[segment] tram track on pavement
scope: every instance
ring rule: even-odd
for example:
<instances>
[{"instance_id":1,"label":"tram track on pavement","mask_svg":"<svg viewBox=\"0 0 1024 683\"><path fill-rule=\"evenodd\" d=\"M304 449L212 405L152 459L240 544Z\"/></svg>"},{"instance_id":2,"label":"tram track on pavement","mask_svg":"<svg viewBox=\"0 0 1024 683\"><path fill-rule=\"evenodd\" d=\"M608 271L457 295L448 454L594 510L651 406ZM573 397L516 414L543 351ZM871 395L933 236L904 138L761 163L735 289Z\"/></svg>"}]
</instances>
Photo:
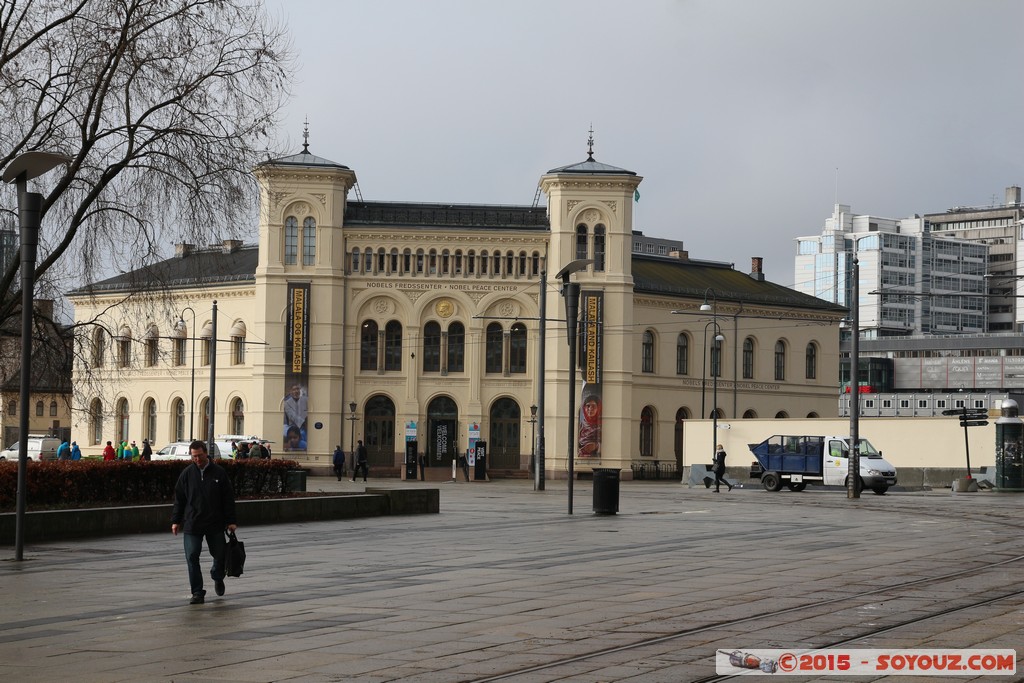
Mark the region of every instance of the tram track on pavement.
<instances>
[{"instance_id":1,"label":"tram track on pavement","mask_svg":"<svg viewBox=\"0 0 1024 683\"><path fill-rule=\"evenodd\" d=\"M473 679L471 683L488 683L515 679L516 677L556 670L561 667L670 642L688 637L770 620L784 615L805 612L838 605L850 607L851 596L843 596L780 609L768 613L721 621L617 646L605 648L487 677ZM1024 598L1024 589L1005 592L996 596L931 611L925 614L876 627L848 637L827 642L802 645L797 649L819 649L840 647L932 620L964 612L1014 598ZM896 600L900 592L994 570L1024 561L1024 554L1003 560L932 577L926 577L859 593L854 597L858 599L858 607L871 603L870 598L884 595ZM689 680L689 683L707 683L732 679L735 675L716 675ZM553 683L564 676L558 676L547 679ZM577 670L565 676L574 677L580 675Z\"/></svg>"}]
</instances>

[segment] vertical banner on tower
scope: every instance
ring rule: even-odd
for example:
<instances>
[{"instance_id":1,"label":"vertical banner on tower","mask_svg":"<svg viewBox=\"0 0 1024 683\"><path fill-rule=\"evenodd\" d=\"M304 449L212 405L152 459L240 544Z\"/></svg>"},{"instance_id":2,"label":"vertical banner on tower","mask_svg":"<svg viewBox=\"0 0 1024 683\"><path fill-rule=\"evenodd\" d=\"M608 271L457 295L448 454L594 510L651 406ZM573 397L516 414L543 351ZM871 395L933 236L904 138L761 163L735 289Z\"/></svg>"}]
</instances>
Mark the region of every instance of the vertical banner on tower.
<instances>
[{"instance_id":1,"label":"vertical banner on tower","mask_svg":"<svg viewBox=\"0 0 1024 683\"><path fill-rule=\"evenodd\" d=\"M283 405L284 418L283 431L284 451L305 451L307 447L308 392L309 372L309 309L310 283L289 283L287 291L288 295L288 310L285 352L285 385Z\"/></svg>"},{"instance_id":2,"label":"vertical banner on tower","mask_svg":"<svg viewBox=\"0 0 1024 683\"><path fill-rule=\"evenodd\" d=\"M583 378L580 401L578 445L577 455L581 458L595 458L601 455L601 427L603 402L602 389L602 358L603 292L595 291L582 291L581 296L580 342L582 347L581 358L581 367Z\"/></svg>"}]
</instances>

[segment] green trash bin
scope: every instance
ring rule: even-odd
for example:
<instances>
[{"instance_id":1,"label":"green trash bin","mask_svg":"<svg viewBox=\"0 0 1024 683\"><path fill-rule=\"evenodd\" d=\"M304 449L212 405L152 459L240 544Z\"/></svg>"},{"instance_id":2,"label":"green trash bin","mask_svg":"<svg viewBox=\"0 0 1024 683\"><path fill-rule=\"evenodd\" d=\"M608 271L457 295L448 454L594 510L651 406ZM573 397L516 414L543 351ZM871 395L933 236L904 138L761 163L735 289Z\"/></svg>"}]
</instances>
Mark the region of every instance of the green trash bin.
<instances>
[{"instance_id":1,"label":"green trash bin","mask_svg":"<svg viewBox=\"0 0 1024 683\"><path fill-rule=\"evenodd\" d=\"M617 514L619 507L619 493L620 469L596 468L593 472L593 513L598 514Z\"/></svg>"},{"instance_id":2,"label":"green trash bin","mask_svg":"<svg viewBox=\"0 0 1024 683\"><path fill-rule=\"evenodd\" d=\"M300 469L295 470L288 470L286 473L286 480L288 492L307 492L307 474L306 470Z\"/></svg>"}]
</instances>

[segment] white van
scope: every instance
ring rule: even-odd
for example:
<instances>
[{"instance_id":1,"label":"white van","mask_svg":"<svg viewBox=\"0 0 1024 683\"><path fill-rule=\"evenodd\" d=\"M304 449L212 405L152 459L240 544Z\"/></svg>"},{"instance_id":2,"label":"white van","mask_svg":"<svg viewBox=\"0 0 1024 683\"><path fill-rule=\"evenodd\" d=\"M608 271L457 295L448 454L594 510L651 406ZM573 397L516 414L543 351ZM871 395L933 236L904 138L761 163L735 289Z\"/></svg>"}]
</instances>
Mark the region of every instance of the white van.
<instances>
[{"instance_id":1,"label":"white van","mask_svg":"<svg viewBox=\"0 0 1024 683\"><path fill-rule=\"evenodd\" d=\"M27 458L32 461L55 460L57 449L61 443L60 439L44 435L30 434L28 438ZM0 452L0 460L10 460L17 461L19 456L20 442L15 442L6 449Z\"/></svg>"},{"instance_id":2,"label":"white van","mask_svg":"<svg viewBox=\"0 0 1024 683\"><path fill-rule=\"evenodd\" d=\"M178 460L191 460L190 446L191 441L182 441L180 442L174 442L165 446L158 451L154 452L151 457L153 461ZM215 442L213 447L208 449L210 456L215 459L221 457L217 444Z\"/></svg>"}]
</instances>

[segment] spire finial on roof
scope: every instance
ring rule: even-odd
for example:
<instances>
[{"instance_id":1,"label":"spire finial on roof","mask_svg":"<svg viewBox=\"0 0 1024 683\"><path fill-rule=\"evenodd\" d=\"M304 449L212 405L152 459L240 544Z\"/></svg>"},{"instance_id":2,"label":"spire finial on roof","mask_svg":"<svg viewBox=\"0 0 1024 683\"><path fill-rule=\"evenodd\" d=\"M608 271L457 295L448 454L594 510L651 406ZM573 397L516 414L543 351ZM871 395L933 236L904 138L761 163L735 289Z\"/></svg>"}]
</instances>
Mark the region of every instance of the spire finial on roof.
<instances>
[{"instance_id":1,"label":"spire finial on roof","mask_svg":"<svg viewBox=\"0 0 1024 683\"><path fill-rule=\"evenodd\" d=\"M594 161L593 154L593 142L594 144L593 135L593 128L591 123L589 131L588 144L588 157L587 161Z\"/></svg>"},{"instance_id":2,"label":"spire finial on roof","mask_svg":"<svg viewBox=\"0 0 1024 683\"><path fill-rule=\"evenodd\" d=\"M303 138L304 140L302 153L307 154L309 153L308 146L309 131L308 128L308 115L305 119L304 124Z\"/></svg>"}]
</instances>

